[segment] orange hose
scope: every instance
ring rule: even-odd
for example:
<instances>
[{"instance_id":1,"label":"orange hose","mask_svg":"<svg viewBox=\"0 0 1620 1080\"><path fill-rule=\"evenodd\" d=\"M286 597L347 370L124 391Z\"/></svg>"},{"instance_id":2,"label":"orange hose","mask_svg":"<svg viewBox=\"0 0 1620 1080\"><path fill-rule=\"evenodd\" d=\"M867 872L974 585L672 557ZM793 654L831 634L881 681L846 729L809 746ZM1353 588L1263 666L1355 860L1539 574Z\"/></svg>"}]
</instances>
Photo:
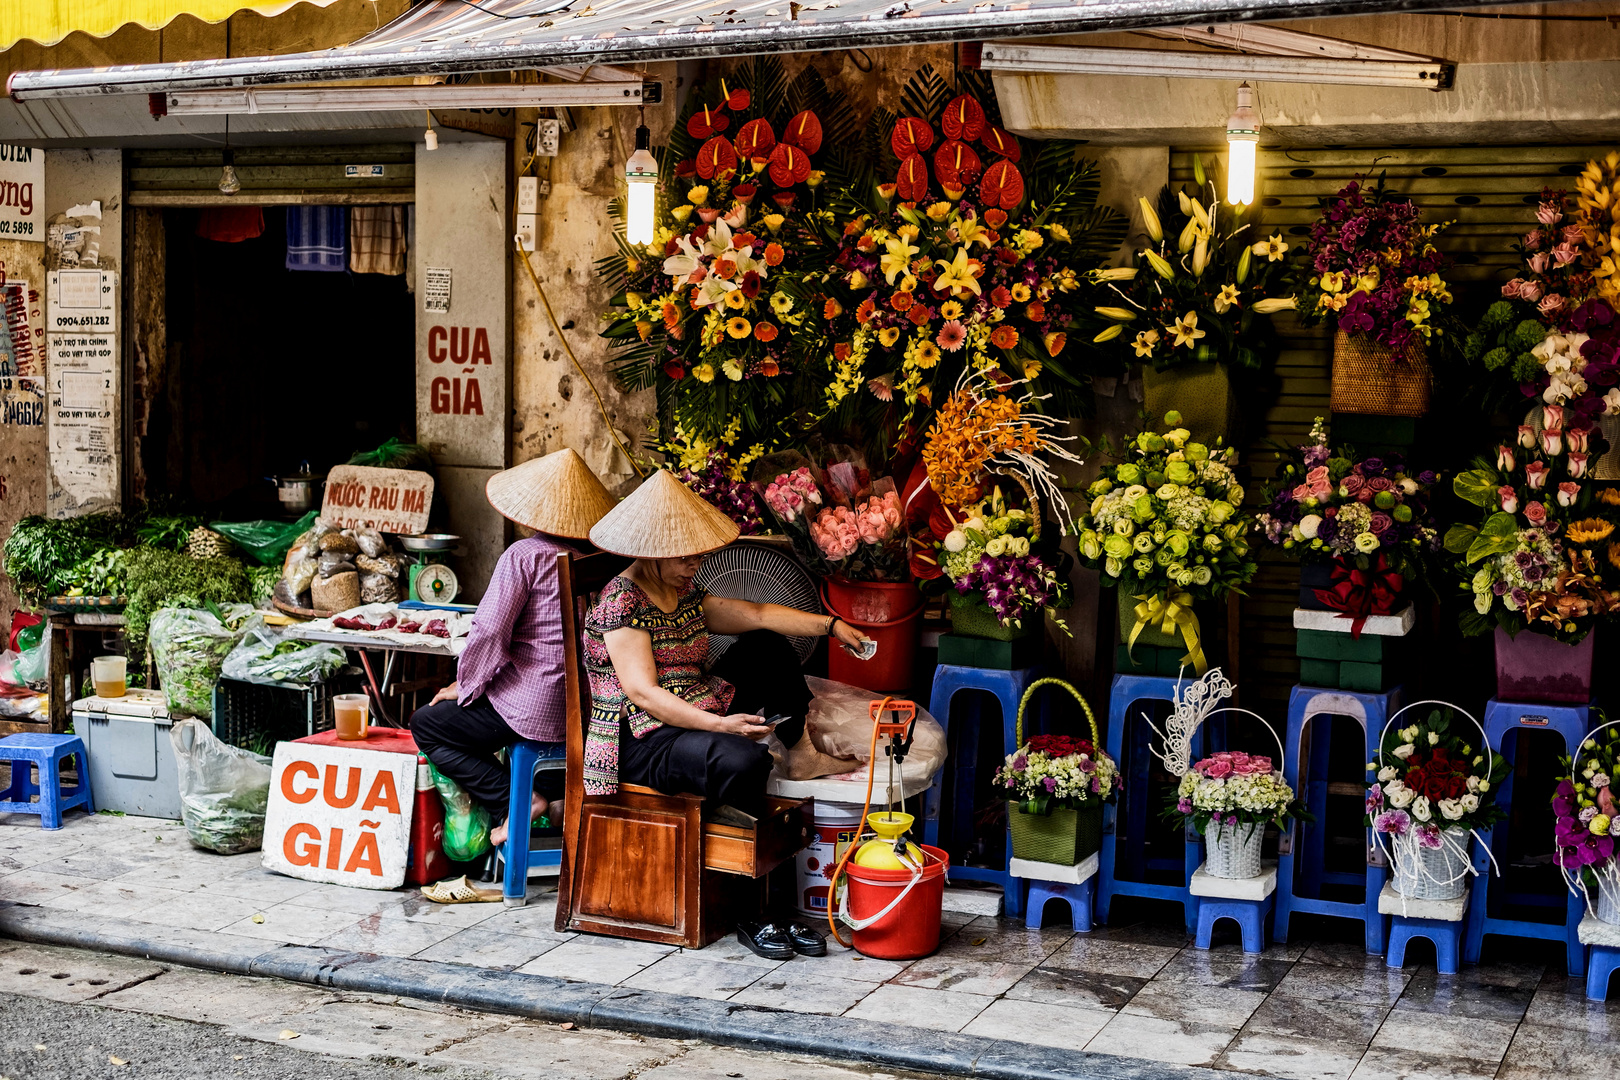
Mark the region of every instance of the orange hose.
<instances>
[{"instance_id":1,"label":"orange hose","mask_svg":"<svg viewBox=\"0 0 1620 1080\"><path fill-rule=\"evenodd\" d=\"M852 944L842 939L837 923L837 905L832 902L837 891L838 880L843 874L849 860L860 846L859 835L864 830L871 803L871 796L875 778L875 753L879 725L893 695L887 695L883 700L873 718L873 728L869 755L868 782L865 797L865 802L858 826L857 842L851 844L837 863L829 888L829 924L836 941L847 948Z\"/></svg>"}]
</instances>

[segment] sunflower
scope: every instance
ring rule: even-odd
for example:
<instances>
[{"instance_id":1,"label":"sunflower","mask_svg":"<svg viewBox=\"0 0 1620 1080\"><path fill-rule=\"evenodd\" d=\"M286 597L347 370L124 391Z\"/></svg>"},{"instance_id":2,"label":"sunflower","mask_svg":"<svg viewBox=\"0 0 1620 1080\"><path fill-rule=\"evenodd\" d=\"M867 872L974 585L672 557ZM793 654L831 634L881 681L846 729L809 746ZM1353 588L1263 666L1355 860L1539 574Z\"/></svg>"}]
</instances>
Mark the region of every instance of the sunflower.
<instances>
[{"instance_id":1,"label":"sunflower","mask_svg":"<svg viewBox=\"0 0 1620 1080\"><path fill-rule=\"evenodd\" d=\"M1607 540L1615 530L1614 524L1599 518L1590 518L1571 523L1567 529L1566 536L1573 543L1583 545L1595 545Z\"/></svg>"},{"instance_id":2,"label":"sunflower","mask_svg":"<svg viewBox=\"0 0 1620 1080\"><path fill-rule=\"evenodd\" d=\"M742 339L747 337L752 333L753 327L747 319L740 317L735 317L728 320L725 325L726 333L734 339Z\"/></svg>"},{"instance_id":3,"label":"sunflower","mask_svg":"<svg viewBox=\"0 0 1620 1080\"><path fill-rule=\"evenodd\" d=\"M1615 540L1610 542L1607 552L1607 556L1610 563L1617 568L1620 568L1620 540Z\"/></svg>"},{"instance_id":4,"label":"sunflower","mask_svg":"<svg viewBox=\"0 0 1620 1080\"><path fill-rule=\"evenodd\" d=\"M1620 506L1620 487L1609 487L1603 489L1597 493L1598 501L1610 506Z\"/></svg>"},{"instance_id":5,"label":"sunflower","mask_svg":"<svg viewBox=\"0 0 1620 1080\"><path fill-rule=\"evenodd\" d=\"M914 357L914 361L917 366L925 369L934 367L940 359L940 349L932 342L925 341L918 345Z\"/></svg>"}]
</instances>

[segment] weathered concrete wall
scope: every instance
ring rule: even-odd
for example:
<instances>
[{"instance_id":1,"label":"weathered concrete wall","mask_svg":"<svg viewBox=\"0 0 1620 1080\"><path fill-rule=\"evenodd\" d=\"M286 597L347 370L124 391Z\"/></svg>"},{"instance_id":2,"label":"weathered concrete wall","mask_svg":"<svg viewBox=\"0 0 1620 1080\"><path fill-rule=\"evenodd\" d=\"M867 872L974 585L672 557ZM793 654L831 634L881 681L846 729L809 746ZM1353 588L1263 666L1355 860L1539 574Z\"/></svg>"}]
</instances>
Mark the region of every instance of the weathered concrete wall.
<instances>
[{"instance_id":1,"label":"weathered concrete wall","mask_svg":"<svg viewBox=\"0 0 1620 1080\"><path fill-rule=\"evenodd\" d=\"M119 288L124 287L122 250L123 228L123 161L120 149L51 151L47 153L45 205L48 222L100 228L97 269L118 273ZM121 377L115 381L110 437L113 459L88 496L82 484L65 484L55 469L61 463L53 461L47 492L47 508L51 517L65 518L91 512L118 509L122 502L123 413L124 383ZM117 370L123 372L129 330L121 311L114 336L120 361ZM68 215L69 210L98 203L101 207L101 217ZM58 269L58 258L47 250L46 271Z\"/></svg>"}]
</instances>

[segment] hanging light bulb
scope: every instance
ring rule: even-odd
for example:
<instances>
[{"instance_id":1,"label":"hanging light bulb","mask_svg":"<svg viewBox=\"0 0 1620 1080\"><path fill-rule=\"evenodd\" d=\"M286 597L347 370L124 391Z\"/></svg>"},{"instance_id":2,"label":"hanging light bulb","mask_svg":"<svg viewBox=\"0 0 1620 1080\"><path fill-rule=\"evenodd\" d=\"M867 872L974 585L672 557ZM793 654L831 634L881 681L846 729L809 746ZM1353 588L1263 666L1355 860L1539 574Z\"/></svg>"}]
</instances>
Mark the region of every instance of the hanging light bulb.
<instances>
[{"instance_id":1,"label":"hanging light bulb","mask_svg":"<svg viewBox=\"0 0 1620 1080\"><path fill-rule=\"evenodd\" d=\"M432 120L431 111L427 109L426 113L427 119L427 127L423 137L427 151L433 151L437 149L439 144L438 134L433 126Z\"/></svg>"},{"instance_id":2,"label":"hanging light bulb","mask_svg":"<svg viewBox=\"0 0 1620 1080\"><path fill-rule=\"evenodd\" d=\"M1227 137L1229 148L1227 202L1233 205L1249 205L1254 199L1256 156L1260 124L1258 113L1253 104L1254 90L1244 81L1237 90L1237 107L1229 119Z\"/></svg>"},{"instance_id":3,"label":"hanging light bulb","mask_svg":"<svg viewBox=\"0 0 1620 1080\"><path fill-rule=\"evenodd\" d=\"M650 133L644 122L644 109L641 121L636 131L636 148L628 160L625 173L628 188L626 240L632 244L647 244L653 239L655 194L658 178L658 163L650 152Z\"/></svg>"},{"instance_id":4,"label":"hanging light bulb","mask_svg":"<svg viewBox=\"0 0 1620 1080\"><path fill-rule=\"evenodd\" d=\"M241 185L234 168L234 153L228 146L223 153L223 168L217 189L224 195L233 195L240 191Z\"/></svg>"}]
</instances>

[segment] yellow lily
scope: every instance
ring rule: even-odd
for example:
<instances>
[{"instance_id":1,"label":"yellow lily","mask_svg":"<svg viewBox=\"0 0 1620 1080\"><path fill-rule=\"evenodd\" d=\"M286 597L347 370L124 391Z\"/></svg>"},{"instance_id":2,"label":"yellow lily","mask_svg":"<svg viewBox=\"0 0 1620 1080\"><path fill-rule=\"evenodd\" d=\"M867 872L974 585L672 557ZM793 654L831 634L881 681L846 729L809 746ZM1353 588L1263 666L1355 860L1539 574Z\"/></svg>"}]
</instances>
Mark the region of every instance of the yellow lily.
<instances>
[{"instance_id":1,"label":"yellow lily","mask_svg":"<svg viewBox=\"0 0 1620 1080\"><path fill-rule=\"evenodd\" d=\"M1119 307L1099 306L1094 309L1097 314L1121 323L1132 321L1136 318L1136 314L1131 310Z\"/></svg>"},{"instance_id":2,"label":"yellow lily","mask_svg":"<svg viewBox=\"0 0 1620 1080\"><path fill-rule=\"evenodd\" d=\"M1117 323L1102 331L1093 338L1093 343L1103 343L1120 336L1125 326L1121 323Z\"/></svg>"},{"instance_id":3,"label":"yellow lily","mask_svg":"<svg viewBox=\"0 0 1620 1080\"><path fill-rule=\"evenodd\" d=\"M1151 250L1144 250L1144 255L1154 270L1165 280L1173 280L1175 276L1174 268L1167 261Z\"/></svg>"},{"instance_id":4,"label":"yellow lily","mask_svg":"<svg viewBox=\"0 0 1620 1080\"><path fill-rule=\"evenodd\" d=\"M1257 301L1252 306L1252 310L1258 314L1268 315L1287 310L1295 310L1297 306L1297 297L1290 296L1281 298L1268 298Z\"/></svg>"},{"instance_id":5,"label":"yellow lily","mask_svg":"<svg viewBox=\"0 0 1620 1080\"><path fill-rule=\"evenodd\" d=\"M887 283L892 286L895 282L896 275L905 272L909 265L910 257L918 252L918 248L907 243L904 237L897 237L887 241L885 254L880 257L880 269L884 273Z\"/></svg>"},{"instance_id":6,"label":"yellow lily","mask_svg":"<svg viewBox=\"0 0 1620 1080\"><path fill-rule=\"evenodd\" d=\"M1205 336L1205 331L1197 329L1197 312L1189 312L1184 316L1176 319L1172 328L1174 339L1173 347L1185 346L1190 349L1194 347L1196 340Z\"/></svg>"},{"instance_id":7,"label":"yellow lily","mask_svg":"<svg viewBox=\"0 0 1620 1080\"><path fill-rule=\"evenodd\" d=\"M977 277L973 274L973 265L965 246L957 250L954 260L948 262L942 259L934 260L942 272L933 284L936 290L951 289L952 295L961 296L968 292L980 296L981 290Z\"/></svg>"},{"instance_id":8,"label":"yellow lily","mask_svg":"<svg viewBox=\"0 0 1620 1080\"><path fill-rule=\"evenodd\" d=\"M1152 240L1157 243L1163 240L1162 225L1153 207L1145 197L1139 197L1139 205L1143 218L1146 230Z\"/></svg>"},{"instance_id":9,"label":"yellow lily","mask_svg":"<svg viewBox=\"0 0 1620 1080\"><path fill-rule=\"evenodd\" d=\"M981 226L975 214L970 214L957 221L955 227L959 241L965 246L970 246L975 242L986 248L990 247L991 243L988 237L988 231Z\"/></svg>"}]
</instances>

